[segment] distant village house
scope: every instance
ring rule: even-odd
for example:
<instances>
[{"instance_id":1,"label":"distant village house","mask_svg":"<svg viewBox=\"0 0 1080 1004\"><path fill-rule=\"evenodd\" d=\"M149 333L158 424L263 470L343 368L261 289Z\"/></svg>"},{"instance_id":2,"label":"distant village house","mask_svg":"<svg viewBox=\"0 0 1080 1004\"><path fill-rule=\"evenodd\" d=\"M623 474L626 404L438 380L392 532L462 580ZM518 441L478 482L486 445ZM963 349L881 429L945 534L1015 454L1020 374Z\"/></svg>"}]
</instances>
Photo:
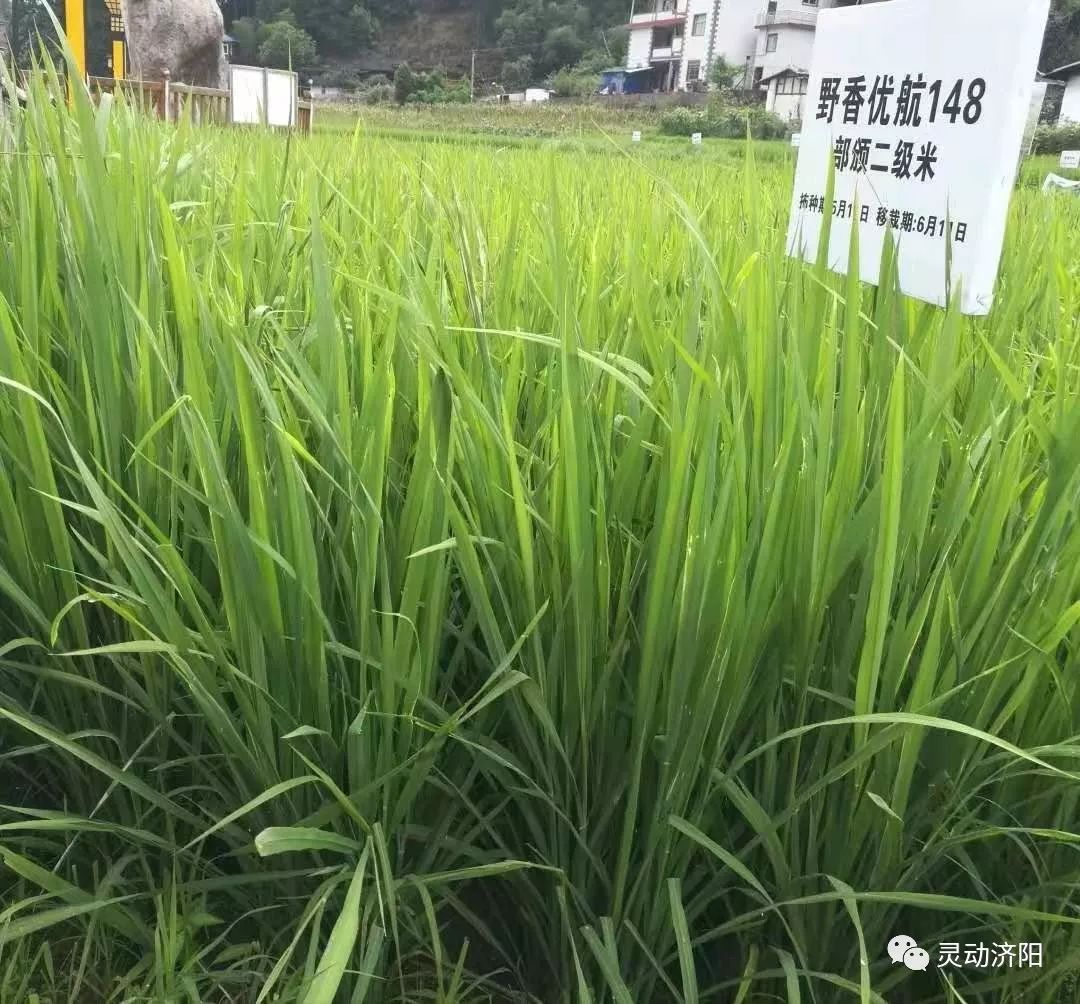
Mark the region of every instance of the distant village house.
<instances>
[{"instance_id":1,"label":"distant village house","mask_svg":"<svg viewBox=\"0 0 1080 1004\"><path fill-rule=\"evenodd\" d=\"M636 11L630 18L627 66L606 71L602 85L609 93L642 93L692 90L708 81L712 69L720 59L735 69L734 86L764 91L767 109L787 119L801 118L819 9L842 5L838 0L764 0L722 0L646 0L649 9Z\"/></svg>"},{"instance_id":2,"label":"distant village house","mask_svg":"<svg viewBox=\"0 0 1080 1004\"><path fill-rule=\"evenodd\" d=\"M604 71L601 93L648 93L695 90L708 84L712 69L721 60L733 69L733 87L761 92L766 109L785 119L798 120L802 118L819 10L880 2L885 0L638 0L627 27L630 33L626 66Z\"/></svg>"}]
</instances>

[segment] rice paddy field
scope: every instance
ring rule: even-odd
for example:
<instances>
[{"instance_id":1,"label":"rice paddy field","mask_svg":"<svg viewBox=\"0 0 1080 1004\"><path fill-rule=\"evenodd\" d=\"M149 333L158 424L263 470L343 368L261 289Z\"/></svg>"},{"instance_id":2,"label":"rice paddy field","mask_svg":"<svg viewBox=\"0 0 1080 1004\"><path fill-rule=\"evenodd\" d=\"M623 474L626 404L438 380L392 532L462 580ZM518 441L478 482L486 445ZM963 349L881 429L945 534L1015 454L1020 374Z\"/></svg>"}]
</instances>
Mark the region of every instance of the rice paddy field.
<instances>
[{"instance_id":1,"label":"rice paddy field","mask_svg":"<svg viewBox=\"0 0 1080 1004\"><path fill-rule=\"evenodd\" d=\"M335 128L306 139L158 124L117 105L53 101L38 78L27 109L6 112L0 167L0 1002L223 1002L1076 1002L1080 989L1080 200L1017 191L994 313L976 321L787 260L783 253L793 164L786 148L707 143L702 153L591 138L506 144ZM1041 944L1042 966L936 964L940 945ZM936 958L924 973L891 962L886 943L908 934Z\"/></svg>"}]
</instances>

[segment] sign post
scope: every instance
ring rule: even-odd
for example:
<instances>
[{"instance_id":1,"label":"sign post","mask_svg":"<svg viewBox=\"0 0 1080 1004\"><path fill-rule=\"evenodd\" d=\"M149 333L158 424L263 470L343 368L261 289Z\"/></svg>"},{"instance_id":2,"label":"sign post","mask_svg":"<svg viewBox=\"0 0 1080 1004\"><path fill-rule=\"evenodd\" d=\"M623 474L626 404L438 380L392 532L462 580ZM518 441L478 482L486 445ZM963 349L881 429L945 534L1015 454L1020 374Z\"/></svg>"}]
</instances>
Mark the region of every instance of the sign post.
<instances>
[{"instance_id":1,"label":"sign post","mask_svg":"<svg viewBox=\"0 0 1080 1004\"><path fill-rule=\"evenodd\" d=\"M1022 159L1032 156L1036 134L1047 94L1048 86L1045 82L1038 82L1033 84L1031 103L1024 133Z\"/></svg>"},{"instance_id":2,"label":"sign post","mask_svg":"<svg viewBox=\"0 0 1080 1004\"><path fill-rule=\"evenodd\" d=\"M888 232L896 239L900 289L906 294L944 307L956 293L963 313L983 316L991 310L1010 200L1021 155L1050 0L949 0L895 0L891 3L823 11L819 17L800 146L788 240L788 254L816 262L827 215L832 229L826 255L830 269L847 272L852 227L859 227L860 277L876 284ZM835 184L831 204L825 204L830 170Z\"/></svg>"}]
</instances>

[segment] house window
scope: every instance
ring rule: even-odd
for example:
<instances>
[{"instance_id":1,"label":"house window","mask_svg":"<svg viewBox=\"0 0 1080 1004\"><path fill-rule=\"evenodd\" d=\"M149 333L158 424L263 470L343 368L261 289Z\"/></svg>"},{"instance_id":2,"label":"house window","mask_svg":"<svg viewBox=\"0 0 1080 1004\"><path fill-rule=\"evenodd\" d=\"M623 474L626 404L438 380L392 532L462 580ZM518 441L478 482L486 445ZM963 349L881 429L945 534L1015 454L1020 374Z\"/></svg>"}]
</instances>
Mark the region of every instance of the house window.
<instances>
[{"instance_id":1,"label":"house window","mask_svg":"<svg viewBox=\"0 0 1080 1004\"><path fill-rule=\"evenodd\" d=\"M697 82L700 78L700 61L687 61L686 78L687 83Z\"/></svg>"},{"instance_id":2,"label":"house window","mask_svg":"<svg viewBox=\"0 0 1080 1004\"><path fill-rule=\"evenodd\" d=\"M757 87L761 84L764 72L764 67L756 67L754 73L754 86Z\"/></svg>"},{"instance_id":3,"label":"house window","mask_svg":"<svg viewBox=\"0 0 1080 1004\"><path fill-rule=\"evenodd\" d=\"M779 35L778 33L770 33L767 35L766 50L767 53L772 53L777 51Z\"/></svg>"},{"instance_id":4,"label":"house window","mask_svg":"<svg viewBox=\"0 0 1080 1004\"><path fill-rule=\"evenodd\" d=\"M807 94L807 85L808 81L806 77L788 74L778 78L776 86L776 93L779 95L801 96Z\"/></svg>"},{"instance_id":5,"label":"house window","mask_svg":"<svg viewBox=\"0 0 1080 1004\"><path fill-rule=\"evenodd\" d=\"M697 37L705 36L706 29L707 15L706 13L695 14L692 25L692 36Z\"/></svg>"}]
</instances>

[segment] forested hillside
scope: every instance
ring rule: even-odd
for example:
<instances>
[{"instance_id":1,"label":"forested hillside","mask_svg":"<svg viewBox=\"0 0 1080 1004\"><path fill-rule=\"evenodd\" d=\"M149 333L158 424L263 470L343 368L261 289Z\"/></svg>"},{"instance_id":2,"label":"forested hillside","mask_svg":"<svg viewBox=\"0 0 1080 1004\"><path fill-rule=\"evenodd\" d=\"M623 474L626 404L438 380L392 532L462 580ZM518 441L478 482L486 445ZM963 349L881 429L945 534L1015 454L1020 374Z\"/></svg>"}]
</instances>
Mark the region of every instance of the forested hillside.
<instances>
[{"instance_id":1,"label":"forested hillside","mask_svg":"<svg viewBox=\"0 0 1080 1004\"><path fill-rule=\"evenodd\" d=\"M441 65L451 72L465 72L475 50L480 78L500 78L517 83L543 79L560 68L582 64L594 68L622 60L626 34L619 26L628 20L632 0L220 0L229 32L237 39L239 60L256 63L291 65L322 78L393 67L404 60L421 69ZM1054 0L1041 66L1046 70L1080 58L1080 0ZM39 0L12 0L11 40L20 63L28 60L38 33L52 41L52 26ZM102 0L88 0L89 55L92 72L104 72L107 47L107 10ZM50 0L59 13L64 0Z\"/></svg>"},{"instance_id":2,"label":"forested hillside","mask_svg":"<svg viewBox=\"0 0 1080 1004\"><path fill-rule=\"evenodd\" d=\"M1080 59L1080 0L1055 0L1045 40L1041 67L1047 71Z\"/></svg>"},{"instance_id":3,"label":"forested hillside","mask_svg":"<svg viewBox=\"0 0 1080 1004\"><path fill-rule=\"evenodd\" d=\"M440 64L451 69L467 66L475 49L482 72L500 70L508 66L516 77L540 77L584 60L616 61L623 56L624 35L618 26L628 19L628 0L388 0L224 0L223 9L242 58L272 63L290 50L294 61L337 65L353 63L369 67L391 66L405 59L426 67Z\"/></svg>"},{"instance_id":4,"label":"forested hillside","mask_svg":"<svg viewBox=\"0 0 1080 1004\"><path fill-rule=\"evenodd\" d=\"M625 35L618 27L628 20L632 0L221 0L231 30L246 57L279 56L284 43L291 43L293 55L336 63L351 60L375 65L392 64L417 51L421 65L438 62L449 68L465 66L475 49L484 68L513 67L513 76L540 77L583 60L593 63L622 56ZM1046 70L1080 57L1080 0L1054 0L1042 65ZM431 42L439 42L437 59ZM267 50L267 37L276 40Z\"/></svg>"}]
</instances>

